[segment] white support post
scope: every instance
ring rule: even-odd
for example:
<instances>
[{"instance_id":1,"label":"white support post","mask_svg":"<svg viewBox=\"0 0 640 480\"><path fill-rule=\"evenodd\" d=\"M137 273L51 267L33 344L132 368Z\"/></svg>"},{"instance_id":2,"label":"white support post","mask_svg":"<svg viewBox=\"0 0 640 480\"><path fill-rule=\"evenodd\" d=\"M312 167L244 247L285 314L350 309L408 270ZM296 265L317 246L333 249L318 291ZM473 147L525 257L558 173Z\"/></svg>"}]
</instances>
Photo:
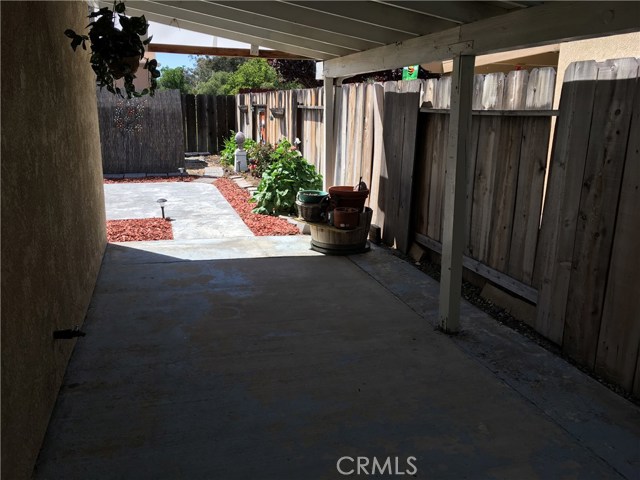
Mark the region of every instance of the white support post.
<instances>
[{"instance_id":1,"label":"white support post","mask_svg":"<svg viewBox=\"0 0 640 480\"><path fill-rule=\"evenodd\" d=\"M324 156L322 170L325 191L333 185L334 177L335 160L334 151L334 78L330 77L324 77L324 117L323 121L324 133Z\"/></svg>"},{"instance_id":2,"label":"white support post","mask_svg":"<svg viewBox=\"0 0 640 480\"><path fill-rule=\"evenodd\" d=\"M466 159L469 146L469 139L472 118L471 114L475 56L461 55L454 58L453 64L447 156L446 161L442 246L439 319L441 328L448 333L456 333L459 329L459 323L462 276L462 265L465 237L466 171Z\"/></svg>"}]
</instances>

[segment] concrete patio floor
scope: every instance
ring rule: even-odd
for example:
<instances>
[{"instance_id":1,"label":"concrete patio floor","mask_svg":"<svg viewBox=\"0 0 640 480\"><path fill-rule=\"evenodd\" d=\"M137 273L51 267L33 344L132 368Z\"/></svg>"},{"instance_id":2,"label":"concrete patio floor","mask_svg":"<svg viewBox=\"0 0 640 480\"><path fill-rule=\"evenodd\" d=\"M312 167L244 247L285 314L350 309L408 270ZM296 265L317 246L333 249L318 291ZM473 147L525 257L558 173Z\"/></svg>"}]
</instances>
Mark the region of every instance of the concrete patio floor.
<instances>
[{"instance_id":1,"label":"concrete patio floor","mask_svg":"<svg viewBox=\"0 0 640 480\"><path fill-rule=\"evenodd\" d=\"M309 251L309 237L297 236L116 244L109 244L85 324L86 337L78 339L35 471L35 479L295 479L344 478L335 467L340 457L376 457L381 465L389 456L402 472L409 470L408 457L415 457L416 479L637 478L639 466L640 409L537 345L503 326L468 304L463 304L463 333L453 338L436 331L438 283L383 249L350 257L323 256ZM357 467L348 458L340 464L345 472Z\"/></svg>"},{"instance_id":2,"label":"concrete patio floor","mask_svg":"<svg viewBox=\"0 0 640 480\"><path fill-rule=\"evenodd\" d=\"M107 220L157 218L161 217L161 210L156 200L166 198L165 215L171 219L174 239L179 240L207 239L229 237L253 236L252 232L243 222L237 213L225 199L215 186L209 183L191 182L161 182L157 183L117 183L104 185L106 214Z\"/></svg>"}]
</instances>

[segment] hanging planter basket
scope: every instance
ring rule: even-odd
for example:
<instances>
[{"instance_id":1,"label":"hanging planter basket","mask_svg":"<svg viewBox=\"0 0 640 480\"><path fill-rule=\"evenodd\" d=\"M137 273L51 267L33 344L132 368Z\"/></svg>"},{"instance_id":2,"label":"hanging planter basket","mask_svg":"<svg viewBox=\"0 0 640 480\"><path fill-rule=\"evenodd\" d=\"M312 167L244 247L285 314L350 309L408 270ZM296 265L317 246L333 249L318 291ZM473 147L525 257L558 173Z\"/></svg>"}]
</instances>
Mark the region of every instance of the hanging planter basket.
<instances>
[{"instance_id":1,"label":"hanging planter basket","mask_svg":"<svg viewBox=\"0 0 640 480\"><path fill-rule=\"evenodd\" d=\"M157 87L157 80L160 76L156 59L147 60L143 68L148 71L149 87L138 92L133 82L140 65L140 60L144 57L146 45L151 41L151 37L145 39L149 25L144 16L136 17L126 17L124 2L114 3L113 9L105 7L93 12L89 15L90 22L88 35L81 35L70 29L64 32L66 36L72 39L71 46L74 51L80 46L87 51L87 41L90 45L90 64L96 76L96 84L100 89L104 88L111 93L127 98L138 97L148 94L153 96ZM122 78L124 89L113 83ZM116 18L119 22L120 28L116 27Z\"/></svg>"},{"instance_id":2,"label":"hanging planter basket","mask_svg":"<svg viewBox=\"0 0 640 480\"><path fill-rule=\"evenodd\" d=\"M140 59L137 55L135 56L123 57L119 63L112 62L109 66L110 71L114 79L119 79L123 77L127 74L134 74L138 71L140 64Z\"/></svg>"}]
</instances>

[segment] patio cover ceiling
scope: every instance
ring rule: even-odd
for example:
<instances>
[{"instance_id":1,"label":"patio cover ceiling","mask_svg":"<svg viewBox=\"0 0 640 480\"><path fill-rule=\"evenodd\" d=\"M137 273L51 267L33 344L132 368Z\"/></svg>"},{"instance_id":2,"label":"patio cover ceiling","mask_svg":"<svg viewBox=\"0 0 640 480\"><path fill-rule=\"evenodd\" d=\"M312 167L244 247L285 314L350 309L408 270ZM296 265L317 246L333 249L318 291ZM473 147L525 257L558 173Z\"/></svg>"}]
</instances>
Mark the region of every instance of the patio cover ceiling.
<instances>
[{"instance_id":1,"label":"patio cover ceiling","mask_svg":"<svg viewBox=\"0 0 640 480\"><path fill-rule=\"evenodd\" d=\"M640 2L626 2L450 1L395 1L379 0L357 1L175 1L135 0L127 1L127 12L133 15L144 14L148 20L324 61L324 74L329 77L341 77L439 60L446 60L461 54L481 54L571 40L640 30ZM104 6L112 2L99 1Z\"/></svg>"}]
</instances>

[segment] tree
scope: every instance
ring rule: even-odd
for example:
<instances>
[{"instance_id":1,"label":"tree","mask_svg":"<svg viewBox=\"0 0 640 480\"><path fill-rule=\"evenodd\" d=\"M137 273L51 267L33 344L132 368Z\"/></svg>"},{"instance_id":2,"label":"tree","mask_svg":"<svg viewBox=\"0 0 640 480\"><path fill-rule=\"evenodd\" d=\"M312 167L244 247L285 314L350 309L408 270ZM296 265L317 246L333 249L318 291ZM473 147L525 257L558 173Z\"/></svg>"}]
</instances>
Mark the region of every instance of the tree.
<instances>
[{"instance_id":1,"label":"tree","mask_svg":"<svg viewBox=\"0 0 640 480\"><path fill-rule=\"evenodd\" d=\"M231 73L224 71L218 71L212 73L208 80L196 84L195 89L196 94L221 95L225 94L225 87L229 80Z\"/></svg>"},{"instance_id":2,"label":"tree","mask_svg":"<svg viewBox=\"0 0 640 480\"><path fill-rule=\"evenodd\" d=\"M233 95L238 94L240 89L245 88L276 88L278 85L278 75L274 68L269 65L265 59L259 58L253 58L242 64L230 77L225 87L225 93Z\"/></svg>"},{"instance_id":3,"label":"tree","mask_svg":"<svg viewBox=\"0 0 640 480\"><path fill-rule=\"evenodd\" d=\"M290 84L296 85L289 88L313 88L318 86L322 83L315 79L316 73L316 62L312 60L300 60L274 59L267 62L277 71L280 81L283 85Z\"/></svg>"},{"instance_id":4,"label":"tree","mask_svg":"<svg viewBox=\"0 0 640 480\"><path fill-rule=\"evenodd\" d=\"M158 80L159 89L176 89L183 93L190 93L191 87L188 70L183 67L170 68L166 67L161 69L161 76Z\"/></svg>"},{"instance_id":5,"label":"tree","mask_svg":"<svg viewBox=\"0 0 640 480\"><path fill-rule=\"evenodd\" d=\"M211 56L195 56L196 66L192 71L195 84L207 82L215 72L227 72L231 73L237 70L239 66L246 62L245 58Z\"/></svg>"}]
</instances>

